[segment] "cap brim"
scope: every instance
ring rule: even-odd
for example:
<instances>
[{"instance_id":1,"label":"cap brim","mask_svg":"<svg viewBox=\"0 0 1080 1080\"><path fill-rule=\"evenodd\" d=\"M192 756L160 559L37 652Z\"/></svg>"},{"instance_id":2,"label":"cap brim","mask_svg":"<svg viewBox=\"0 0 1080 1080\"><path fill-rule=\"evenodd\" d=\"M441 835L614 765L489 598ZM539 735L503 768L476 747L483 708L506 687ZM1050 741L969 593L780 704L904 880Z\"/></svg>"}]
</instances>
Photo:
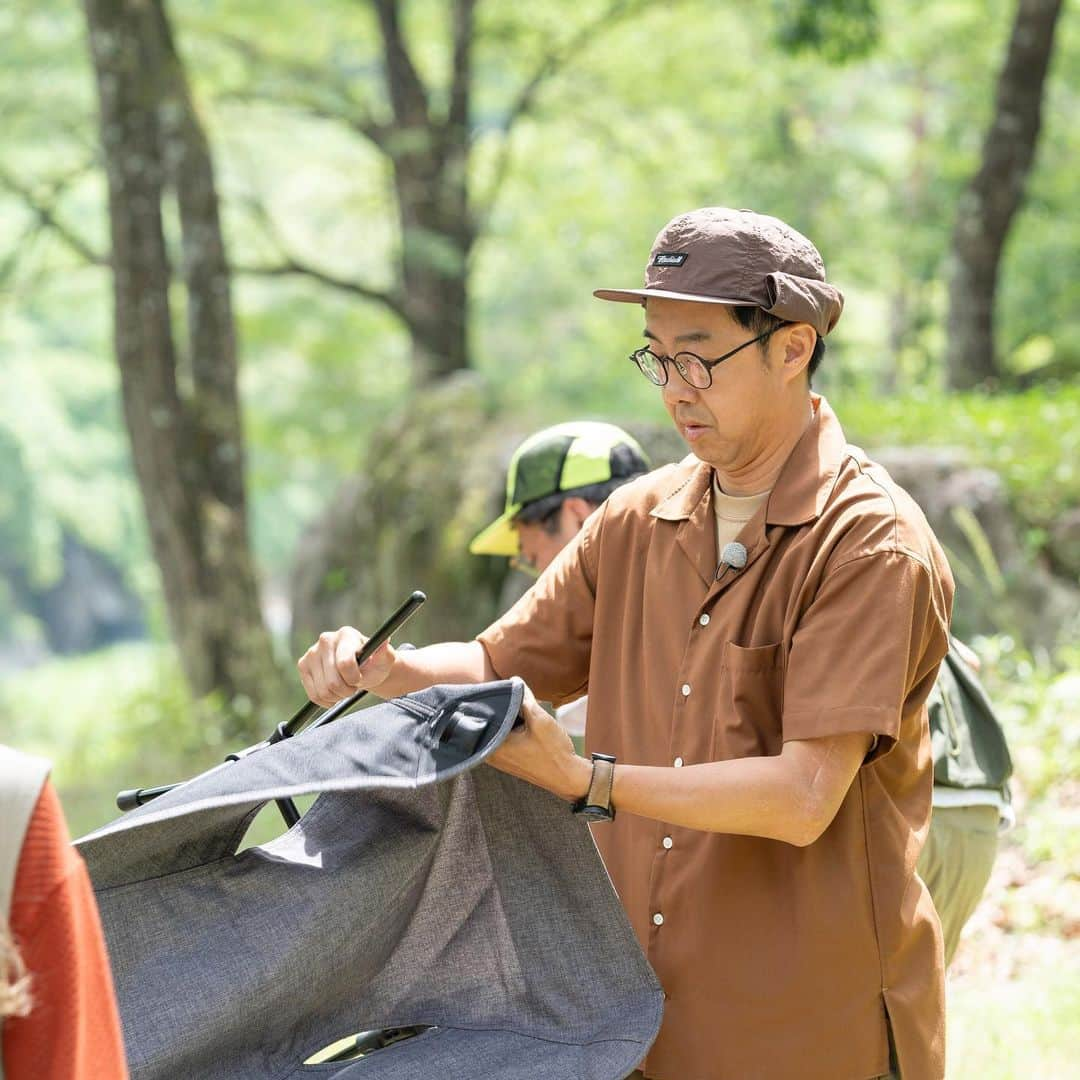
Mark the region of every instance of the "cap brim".
<instances>
[{"instance_id":1,"label":"cap brim","mask_svg":"<svg viewBox=\"0 0 1080 1080\"><path fill-rule=\"evenodd\" d=\"M512 523L513 518L520 508L513 507L498 518L474 537L469 546L470 553L476 555L486 555L510 557L519 554L519 541L517 533Z\"/></svg>"},{"instance_id":2,"label":"cap brim","mask_svg":"<svg viewBox=\"0 0 1080 1080\"><path fill-rule=\"evenodd\" d=\"M743 299L723 298L664 290L646 289L598 289L593 292L594 297L604 300L627 303L641 302L649 297L734 306L747 305L753 302Z\"/></svg>"}]
</instances>

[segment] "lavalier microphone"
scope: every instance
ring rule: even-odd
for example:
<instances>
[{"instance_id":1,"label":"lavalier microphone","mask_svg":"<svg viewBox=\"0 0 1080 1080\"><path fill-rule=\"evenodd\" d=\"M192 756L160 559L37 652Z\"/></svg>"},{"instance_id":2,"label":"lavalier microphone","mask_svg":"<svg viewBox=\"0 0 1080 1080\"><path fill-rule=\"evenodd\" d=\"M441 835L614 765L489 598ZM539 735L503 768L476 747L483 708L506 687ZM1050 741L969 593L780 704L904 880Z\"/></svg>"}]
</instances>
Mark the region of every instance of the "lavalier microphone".
<instances>
[{"instance_id":1,"label":"lavalier microphone","mask_svg":"<svg viewBox=\"0 0 1080 1080\"><path fill-rule=\"evenodd\" d=\"M746 565L748 558L747 548L743 544L736 542L730 542L721 550L720 564L718 568L716 578L720 579L729 567L736 570L742 569Z\"/></svg>"}]
</instances>

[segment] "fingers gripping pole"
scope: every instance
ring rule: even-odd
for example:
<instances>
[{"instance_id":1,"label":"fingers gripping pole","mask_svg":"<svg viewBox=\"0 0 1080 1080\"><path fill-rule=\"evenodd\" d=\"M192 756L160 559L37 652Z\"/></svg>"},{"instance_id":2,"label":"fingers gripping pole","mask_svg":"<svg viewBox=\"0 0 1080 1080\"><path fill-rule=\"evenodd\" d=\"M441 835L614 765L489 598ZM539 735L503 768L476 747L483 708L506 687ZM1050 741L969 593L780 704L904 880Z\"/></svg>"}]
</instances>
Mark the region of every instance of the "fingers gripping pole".
<instances>
[{"instance_id":1,"label":"fingers gripping pole","mask_svg":"<svg viewBox=\"0 0 1080 1080\"><path fill-rule=\"evenodd\" d=\"M427 599L422 591L416 590L375 632L356 654L357 664L362 667L393 634L404 625ZM321 706L309 701L287 721L279 727L269 741L273 743L293 735L319 712ZM319 720L320 724L330 721L349 709L366 695L367 690L359 690L350 697L329 708Z\"/></svg>"}]
</instances>

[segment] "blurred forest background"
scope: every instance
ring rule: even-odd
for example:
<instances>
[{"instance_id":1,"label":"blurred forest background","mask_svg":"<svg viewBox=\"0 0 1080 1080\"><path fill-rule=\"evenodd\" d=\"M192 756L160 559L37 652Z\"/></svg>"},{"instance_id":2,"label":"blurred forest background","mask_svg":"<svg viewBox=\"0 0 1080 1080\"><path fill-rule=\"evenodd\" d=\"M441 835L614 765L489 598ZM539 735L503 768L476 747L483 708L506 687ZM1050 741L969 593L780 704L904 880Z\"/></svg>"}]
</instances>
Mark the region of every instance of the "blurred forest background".
<instances>
[{"instance_id":1,"label":"blurred forest background","mask_svg":"<svg viewBox=\"0 0 1080 1080\"><path fill-rule=\"evenodd\" d=\"M346 622L370 629L415 587L431 598L406 635L417 643L475 634L524 586L501 560L469 558L464 545L501 503L501 471L516 442L541 424L587 417L613 420L640 434L658 462L682 456L654 392L625 359L640 340L640 316L591 299L593 287L637 282L653 235L674 213L702 205L748 206L786 219L815 240L848 305L816 382L846 426L919 499L947 547L960 586L955 628L976 647L1013 744L1019 817L950 975L950 1077L1064 1077L1080 1058L1080 219L1075 210L1080 139L1080 25L1063 0L768 0L752 5L685 0L543 0L526 6L490 0L4 0L0 16L0 738L49 756L76 836L112 817L116 789L183 778L273 727L300 703L294 660L317 632Z\"/></svg>"}]
</instances>

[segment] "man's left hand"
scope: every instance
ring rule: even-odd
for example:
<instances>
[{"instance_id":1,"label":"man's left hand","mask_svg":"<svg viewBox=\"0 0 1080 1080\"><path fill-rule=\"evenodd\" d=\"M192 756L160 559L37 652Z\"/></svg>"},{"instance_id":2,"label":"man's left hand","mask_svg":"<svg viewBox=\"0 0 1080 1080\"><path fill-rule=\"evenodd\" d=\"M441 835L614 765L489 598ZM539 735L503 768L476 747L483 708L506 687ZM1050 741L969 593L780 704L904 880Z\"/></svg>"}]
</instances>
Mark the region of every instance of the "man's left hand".
<instances>
[{"instance_id":1,"label":"man's left hand","mask_svg":"<svg viewBox=\"0 0 1080 1080\"><path fill-rule=\"evenodd\" d=\"M537 702L531 691L526 687L520 714L525 723L524 728L512 732L487 759L488 764L543 788L569 801L576 800L586 793L590 785L592 769L591 763L576 754L571 737Z\"/></svg>"}]
</instances>

